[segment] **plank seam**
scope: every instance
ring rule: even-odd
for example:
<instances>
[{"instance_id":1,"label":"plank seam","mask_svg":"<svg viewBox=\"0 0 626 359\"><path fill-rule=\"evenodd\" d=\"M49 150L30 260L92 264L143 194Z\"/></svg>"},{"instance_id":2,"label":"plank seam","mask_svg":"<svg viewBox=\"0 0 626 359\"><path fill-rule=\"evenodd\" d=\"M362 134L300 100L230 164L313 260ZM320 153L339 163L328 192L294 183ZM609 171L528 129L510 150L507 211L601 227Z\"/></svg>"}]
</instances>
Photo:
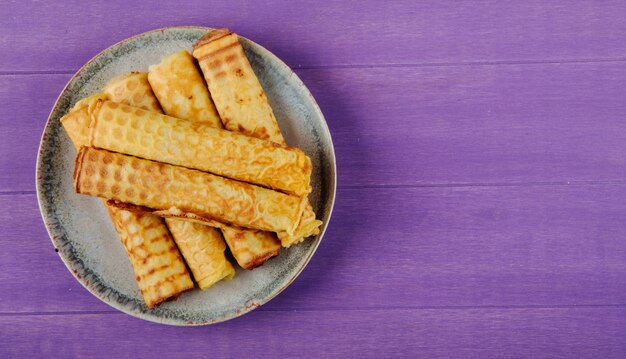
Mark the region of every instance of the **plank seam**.
<instances>
[{"instance_id":1,"label":"plank seam","mask_svg":"<svg viewBox=\"0 0 626 359\"><path fill-rule=\"evenodd\" d=\"M36 191L32 190L27 190L23 191L0 191L0 196L17 195L31 195L36 194Z\"/></svg>"},{"instance_id":2,"label":"plank seam","mask_svg":"<svg viewBox=\"0 0 626 359\"><path fill-rule=\"evenodd\" d=\"M448 67L471 66L528 65L559 64L581 64L604 63L617 63L626 62L626 58L614 58L610 59L566 59L544 60L504 60L484 61L438 62L408 63L384 64L356 64L316 65L295 66L293 69L312 70L318 69L341 68L402 68L425 67Z\"/></svg>"},{"instance_id":3,"label":"plank seam","mask_svg":"<svg viewBox=\"0 0 626 359\"><path fill-rule=\"evenodd\" d=\"M626 180L603 180L593 181L575 180L573 181L546 181L524 182L505 182L463 183L443 183L439 184L435 183L411 184L397 185L388 184L374 185L343 185L338 184L338 188L343 189L359 189L370 188L374 189L379 188L396 188L400 189L405 188L439 188L437 187L450 188L479 187L523 187L576 186L612 185L622 185L626 184Z\"/></svg>"},{"instance_id":4,"label":"plank seam","mask_svg":"<svg viewBox=\"0 0 626 359\"><path fill-rule=\"evenodd\" d=\"M318 309L308 308L301 309L285 308L287 309L274 308L270 309L260 308L255 312L314 312L347 311L408 311L431 310L491 310L489 309L504 310L535 309L578 309L601 308L619 308L626 307L626 304L568 304L564 305L493 305L471 306L421 306L405 307L401 306L393 307L375 307L353 308L322 308ZM0 317L21 316L49 316L72 315L93 315L126 314L120 311L59 311L57 312L0 312Z\"/></svg>"},{"instance_id":5,"label":"plank seam","mask_svg":"<svg viewBox=\"0 0 626 359\"><path fill-rule=\"evenodd\" d=\"M626 180L601 180L599 181L545 181L529 182L491 183L487 182L483 183L448 183L440 184L432 183L416 184L394 185L390 184L370 185L338 185L338 189L345 189L349 190L360 189L383 189L438 188L460 188L483 187L539 187L562 186L587 186L610 185L622 185L626 184ZM0 191L0 196L21 195L32 195L37 193L33 190L26 190L24 191Z\"/></svg>"},{"instance_id":6,"label":"plank seam","mask_svg":"<svg viewBox=\"0 0 626 359\"><path fill-rule=\"evenodd\" d=\"M17 76L38 75L72 75L77 71L67 70L23 70L25 71L19 70L13 71L0 71L0 76L14 76L19 75Z\"/></svg>"},{"instance_id":7,"label":"plank seam","mask_svg":"<svg viewBox=\"0 0 626 359\"><path fill-rule=\"evenodd\" d=\"M303 66L299 65L292 66L293 69L302 70L341 69L358 69L362 68L366 69L383 68L408 68L431 67L449 67L472 66L529 65L558 64L581 64L604 63L617 63L626 62L626 58L615 58L613 59L569 59L547 60L506 60L484 61L450 62L435 62L413 63L379 64L346 64L324 65L307 65ZM73 75L77 70L65 70L10 70L0 71L0 76L42 75Z\"/></svg>"}]
</instances>

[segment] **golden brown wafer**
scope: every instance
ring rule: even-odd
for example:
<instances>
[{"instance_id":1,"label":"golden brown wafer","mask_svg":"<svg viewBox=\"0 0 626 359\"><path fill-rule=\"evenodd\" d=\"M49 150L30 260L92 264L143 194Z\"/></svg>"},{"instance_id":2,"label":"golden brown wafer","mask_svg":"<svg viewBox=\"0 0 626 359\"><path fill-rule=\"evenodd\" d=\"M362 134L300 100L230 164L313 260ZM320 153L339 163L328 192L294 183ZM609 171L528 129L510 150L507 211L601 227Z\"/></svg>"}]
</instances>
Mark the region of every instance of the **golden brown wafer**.
<instances>
[{"instance_id":1,"label":"golden brown wafer","mask_svg":"<svg viewBox=\"0 0 626 359\"><path fill-rule=\"evenodd\" d=\"M298 195L304 195L310 192L311 161L300 149L283 146L224 130L213 128L204 124L172 117L109 101L96 100L88 107L91 119L89 145L95 147L170 164L188 167Z\"/></svg>"},{"instance_id":2,"label":"golden brown wafer","mask_svg":"<svg viewBox=\"0 0 626 359\"><path fill-rule=\"evenodd\" d=\"M275 233L266 231L255 230L230 227L222 227L222 233L238 264L245 269L252 269L261 265L269 259L279 254L281 245Z\"/></svg>"},{"instance_id":3,"label":"golden brown wafer","mask_svg":"<svg viewBox=\"0 0 626 359\"><path fill-rule=\"evenodd\" d=\"M224 254L225 248L219 229L178 219L167 219L166 223L187 264L200 288L205 290L221 279L231 279L235 273L234 269ZM115 78L110 81L105 88L105 92L112 98L121 103L159 112L162 110L148 80L146 73L132 73Z\"/></svg>"},{"instance_id":4,"label":"golden brown wafer","mask_svg":"<svg viewBox=\"0 0 626 359\"><path fill-rule=\"evenodd\" d=\"M74 175L76 192L154 209L156 214L167 217L195 218L213 226L221 227L220 223L269 231L294 233L306 204L305 198L287 194L191 169L138 158L126 155L88 147L82 147L77 157Z\"/></svg>"},{"instance_id":5,"label":"golden brown wafer","mask_svg":"<svg viewBox=\"0 0 626 359\"><path fill-rule=\"evenodd\" d=\"M277 143L284 144L280 130L266 96L238 40L238 36L227 29L217 29L207 34L194 45L193 56L198 60L213 100L224 125L226 129L233 131L240 132L253 137L272 141Z\"/></svg>"},{"instance_id":6,"label":"golden brown wafer","mask_svg":"<svg viewBox=\"0 0 626 359\"><path fill-rule=\"evenodd\" d=\"M165 114L173 117L201 122L216 128L223 128L222 124L200 72L195 63L194 59L186 49L165 57L159 64L150 66L148 77L149 82ZM139 107L133 104L128 105Z\"/></svg>"},{"instance_id":7,"label":"golden brown wafer","mask_svg":"<svg viewBox=\"0 0 626 359\"><path fill-rule=\"evenodd\" d=\"M119 235L133 267L136 279L147 307L152 308L158 304L170 298L175 297L188 290L193 289L193 284L186 266L162 218L157 216L143 213L135 213L110 206L106 206L110 216Z\"/></svg>"},{"instance_id":8,"label":"golden brown wafer","mask_svg":"<svg viewBox=\"0 0 626 359\"><path fill-rule=\"evenodd\" d=\"M217 282L223 279L232 279L235 274L235 270L229 261L225 258L224 253L226 246L219 231L214 228L205 225L183 220L168 218L166 222L181 251L183 256L192 272L195 279L201 289L207 289Z\"/></svg>"},{"instance_id":9,"label":"golden brown wafer","mask_svg":"<svg viewBox=\"0 0 626 359\"><path fill-rule=\"evenodd\" d=\"M161 63L150 67L150 72L148 78L153 89L165 114L170 116L204 123L218 128L222 128L221 120L216 111L201 73L197 67L194 58L185 50L173 54L163 59ZM281 243L274 233L261 231L230 228L222 231L223 236L227 243L237 263L244 269L251 269L260 265L269 258L279 254ZM126 103L132 106L132 103Z\"/></svg>"},{"instance_id":10,"label":"golden brown wafer","mask_svg":"<svg viewBox=\"0 0 626 359\"><path fill-rule=\"evenodd\" d=\"M166 300L176 297L183 292L193 288L193 283L184 263L168 230L160 217L148 214L135 213L104 204L127 253L135 274L136 279L146 305L151 308ZM87 143L89 118L85 107L80 104L61 120L76 148Z\"/></svg>"},{"instance_id":11,"label":"golden brown wafer","mask_svg":"<svg viewBox=\"0 0 626 359\"><path fill-rule=\"evenodd\" d=\"M110 100L115 102L124 103L150 111L161 112L161 108L148 81L148 77L147 73L137 72L131 72L116 77L109 81L105 87L104 92Z\"/></svg>"},{"instance_id":12,"label":"golden brown wafer","mask_svg":"<svg viewBox=\"0 0 626 359\"><path fill-rule=\"evenodd\" d=\"M198 41L194 46L193 56L197 58L217 108L227 129L240 132L258 138L267 139L280 144L286 144L284 139L262 88L238 40L238 36L227 29L218 29L210 32ZM316 219L315 215L309 203L296 232L292 235L280 234L279 237L283 246L288 247L303 240L308 237L319 233L319 228L322 222Z\"/></svg>"}]
</instances>

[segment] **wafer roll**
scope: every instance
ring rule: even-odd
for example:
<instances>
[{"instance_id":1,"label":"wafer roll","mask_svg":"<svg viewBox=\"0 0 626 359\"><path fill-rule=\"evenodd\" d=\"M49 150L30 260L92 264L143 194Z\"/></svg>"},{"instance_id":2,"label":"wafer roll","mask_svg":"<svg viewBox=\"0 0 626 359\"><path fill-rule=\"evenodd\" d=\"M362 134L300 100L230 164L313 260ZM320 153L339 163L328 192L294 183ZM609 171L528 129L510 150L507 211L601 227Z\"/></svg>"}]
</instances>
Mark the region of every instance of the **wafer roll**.
<instances>
[{"instance_id":1,"label":"wafer roll","mask_svg":"<svg viewBox=\"0 0 626 359\"><path fill-rule=\"evenodd\" d=\"M278 233L279 240L280 240L283 247L290 247L291 245L299 243L310 236L319 234L319 228L323 222L317 219L316 220L316 215L312 208L311 204L307 201L303 214L295 232L292 234L284 233Z\"/></svg>"},{"instance_id":2,"label":"wafer roll","mask_svg":"<svg viewBox=\"0 0 626 359\"><path fill-rule=\"evenodd\" d=\"M159 65L151 66L148 78L165 114L170 116L204 123L217 128L222 128L221 120L216 111L200 71L197 67L193 58L187 51L183 50L166 57ZM231 229L221 231L234 257L239 265L245 269L250 269L258 266L268 259L278 254L280 250L280 243L274 233L254 230Z\"/></svg>"},{"instance_id":3,"label":"wafer roll","mask_svg":"<svg viewBox=\"0 0 626 359\"><path fill-rule=\"evenodd\" d=\"M142 213L135 213L110 206L106 207L125 248L134 270L136 279L147 307L151 308L164 301L185 291L192 289L194 285L179 251L162 219L158 216Z\"/></svg>"},{"instance_id":4,"label":"wafer roll","mask_svg":"<svg viewBox=\"0 0 626 359\"><path fill-rule=\"evenodd\" d=\"M238 264L243 268L249 270L260 266L269 259L279 254L280 250L281 244L277 237L276 233L265 231L227 227L222 227L222 233L230 249Z\"/></svg>"},{"instance_id":5,"label":"wafer roll","mask_svg":"<svg viewBox=\"0 0 626 359\"><path fill-rule=\"evenodd\" d=\"M111 219L126 251L134 271L137 282L147 307L151 308L168 299L176 297L185 291L193 288L193 283L182 259L163 221L160 217L148 214L134 213L111 206L105 205ZM77 107L61 120L64 127L76 147L86 144L88 137L88 126L90 122L86 108L79 103Z\"/></svg>"},{"instance_id":6,"label":"wafer roll","mask_svg":"<svg viewBox=\"0 0 626 359\"><path fill-rule=\"evenodd\" d=\"M280 144L286 144L284 139L262 88L246 57L242 47L238 41L237 35L226 29L218 29L208 33L195 44L193 54L198 60L211 93L226 128L259 138L267 139ZM319 233L319 228L322 222L317 220L310 204L308 204L297 231L292 235L281 234L280 239L283 246L288 247L295 243L299 243L305 238Z\"/></svg>"},{"instance_id":7,"label":"wafer roll","mask_svg":"<svg viewBox=\"0 0 626 359\"><path fill-rule=\"evenodd\" d=\"M170 116L202 123L218 128L222 128L221 120L216 111L200 71L197 67L194 58L185 50L173 54L163 59L161 63L150 67L148 78L152 87L165 114ZM263 262L279 253L281 244L275 233L252 230L230 228L222 231L223 236L227 243L237 263L244 269L250 269L262 265ZM173 233L175 240L177 234ZM181 249L184 256L185 251ZM132 103L126 103L132 106Z\"/></svg>"},{"instance_id":8,"label":"wafer roll","mask_svg":"<svg viewBox=\"0 0 626 359\"><path fill-rule=\"evenodd\" d=\"M161 112L161 108L148 81L148 77L147 73L135 72L131 72L116 77L109 81L105 87L104 92L112 102L116 102L123 103L150 111Z\"/></svg>"},{"instance_id":9,"label":"wafer roll","mask_svg":"<svg viewBox=\"0 0 626 359\"><path fill-rule=\"evenodd\" d=\"M199 287L204 290L210 287L217 282L223 279L232 279L235 274L234 266L225 258L224 253L226 246L219 231L215 228L193 222L177 219L167 218L166 222L169 228Z\"/></svg>"},{"instance_id":10,"label":"wafer roll","mask_svg":"<svg viewBox=\"0 0 626 359\"><path fill-rule=\"evenodd\" d=\"M199 171L88 147L82 147L77 155L74 176L76 192L143 207L147 210L153 209L155 214L165 217L191 218L218 227L228 224L255 229L293 234L299 222L306 203L305 198L283 193Z\"/></svg>"},{"instance_id":11,"label":"wafer roll","mask_svg":"<svg viewBox=\"0 0 626 359\"><path fill-rule=\"evenodd\" d=\"M176 118L192 120L206 124L216 128L223 128L221 121L199 70L194 59L188 51L184 50L175 53L164 58L159 64L150 66L148 77L149 82L165 114Z\"/></svg>"},{"instance_id":12,"label":"wafer roll","mask_svg":"<svg viewBox=\"0 0 626 359\"><path fill-rule=\"evenodd\" d=\"M222 279L231 279L235 274L235 270L224 254L225 246L219 229L178 219L167 219L166 223L173 237L196 281L201 289L206 289ZM148 81L147 73L131 73L116 78L110 81L105 88L105 92L112 98L121 103L159 112L161 108Z\"/></svg>"},{"instance_id":13,"label":"wafer roll","mask_svg":"<svg viewBox=\"0 0 626 359\"><path fill-rule=\"evenodd\" d=\"M311 161L300 149L288 147L223 130L213 128L207 125L171 117L162 114L108 101L97 100L90 104L89 109L91 119L90 130L90 146L127 154L147 159L196 169L298 195L304 195L310 192Z\"/></svg>"},{"instance_id":14,"label":"wafer roll","mask_svg":"<svg viewBox=\"0 0 626 359\"><path fill-rule=\"evenodd\" d=\"M238 36L227 29L218 29L210 32L199 40L194 46L193 55L198 61L214 102L226 129L243 133L249 136L284 144L280 130L266 96L238 40Z\"/></svg>"}]
</instances>

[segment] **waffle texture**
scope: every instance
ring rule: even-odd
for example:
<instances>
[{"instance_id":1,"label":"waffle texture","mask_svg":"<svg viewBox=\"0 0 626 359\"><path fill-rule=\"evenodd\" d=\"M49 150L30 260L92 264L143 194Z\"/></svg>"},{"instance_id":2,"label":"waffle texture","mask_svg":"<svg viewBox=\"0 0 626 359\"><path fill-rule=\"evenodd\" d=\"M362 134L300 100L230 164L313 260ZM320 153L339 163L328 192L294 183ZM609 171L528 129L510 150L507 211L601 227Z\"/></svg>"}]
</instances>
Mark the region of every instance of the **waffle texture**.
<instances>
[{"instance_id":1,"label":"waffle texture","mask_svg":"<svg viewBox=\"0 0 626 359\"><path fill-rule=\"evenodd\" d=\"M160 217L143 213L135 213L104 204L130 260L139 287L147 307L152 308L162 302L193 288L193 283L175 244L164 222ZM88 127L90 120L85 106L78 106L61 120L63 125L75 146L79 147L86 144L88 137Z\"/></svg>"},{"instance_id":2,"label":"waffle texture","mask_svg":"<svg viewBox=\"0 0 626 359\"><path fill-rule=\"evenodd\" d=\"M234 269L224 254L225 245L221 235L219 229L179 219L169 218L166 222L171 234L174 239L195 279L201 289L206 289L222 279L231 279L235 273ZM106 86L105 91L117 92L116 100L121 103L146 109L161 112L161 107L151 87L146 73L135 73L121 76L113 80Z\"/></svg>"},{"instance_id":3,"label":"waffle texture","mask_svg":"<svg viewBox=\"0 0 626 359\"><path fill-rule=\"evenodd\" d=\"M237 262L241 267L248 270L259 266L269 259L279 254L281 246L276 234L272 232L256 230L235 228L231 227L224 227L222 230L223 235Z\"/></svg>"},{"instance_id":4,"label":"waffle texture","mask_svg":"<svg viewBox=\"0 0 626 359\"><path fill-rule=\"evenodd\" d=\"M323 222L317 219L316 220L316 215L307 199L307 202L299 223L295 231L291 234L283 232L277 234L283 247L290 247L291 245L299 243L310 236L319 234L319 228Z\"/></svg>"},{"instance_id":5,"label":"waffle texture","mask_svg":"<svg viewBox=\"0 0 626 359\"><path fill-rule=\"evenodd\" d=\"M148 78L162 108L165 115L202 123L218 128L223 128L221 120L215 109L208 90L193 57L185 50L166 57L159 65L151 66ZM274 233L254 230L239 229L231 227L222 230L222 234L228 245L234 258L243 269L251 269L261 265L268 259L279 254L281 244ZM173 233L178 244L177 234ZM133 103L124 102L132 107ZM181 248L184 256L186 251ZM174 219L166 221L170 223Z\"/></svg>"},{"instance_id":6,"label":"waffle texture","mask_svg":"<svg viewBox=\"0 0 626 359\"><path fill-rule=\"evenodd\" d=\"M162 219L157 216L140 213L135 213L113 207L107 205L107 209L131 262L137 281L146 305L151 308L171 297L176 296L185 291L192 289L194 285L179 251Z\"/></svg>"},{"instance_id":7,"label":"waffle texture","mask_svg":"<svg viewBox=\"0 0 626 359\"><path fill-rule=\"evenodd\" d=\"M266 96L238 40L237 35L225 29L219 29L209 33L194 45L193 56L198 60L214 102L226 129L233 131L240 132L253 137L272 141L281 144L285 144L274 115Z\"/></svg>"},{"instance_id":8,"label":"waffle texture","mask_svg":"<svg viewBox=\"0 0 626 359\"><path fill-rule=\"evenodd\" d=\"M91 120L89 145L95 147L157 161L196 169L298 195L304 195L310 192L311 161L302 151L296 148L283 146L228 131L213 128L207 125L176 118L126 105L108 101L97 100L90 104L89 109Z\"/></svg>"},{"instance_id":9,"label":"waffle texture","mask_svg":"<svg viewBox=\"0 0 626 359\"><path fill-rule=\"evenodd\" d=\"M159 210L156 214L168 217L196 218L214 226L220 226L217 222L255 229L293 234L299 222L306 203L305 198L283 193L199 171L88 147L82 147L77 155L74 176L76 192Z\"/></svg>"},{"instance_id":10,"label":"waffle texture","mask_svg":"<svg viewBox=\"0 0 626 359\"><path fill-rule=\"evenodd\" d=\"M195 280L201 289L207 289L217 282L223 279L232 279L235 274L235 270L231 263L226 259L224 253L226 246L219 231L214 228L205 225L183 220L167 218L166 222L181 251L183 256L192 272Z\"/></svg>"},{"instance_id":11,"label":"waffle texture","mask_svg":"<svg viewBox=\"0 0 626 359\"><path fill-rule=\"evenodd\" d=\"M148 81L148 77L147 73L137 72L132 72L121 75L110 80L104 88L104 92L111 101L130 104L133 106L145 109L150 111L161 112L161 108Z\"/></svg>"},{"instance_id":12,"label":"waffle texture","mask_svg":"<svg viewBox=\"0 0 626 359\"><path fill-rule=\"evenodd\" d=\"M148 76L149 82L165 114L173 117L201 122L216 128L223 128L221 121L201 74L195 63L194 59L188 51L184 50L175 53L164 58L159 64L150 66ZM137 107L142 107L131 104Z\"/></svg>"},{"instance_id":13,"label":"waffle texture","mask_svg":"<svg viewBox=\"0 0 626 359\"><path fill-rule=\"evenodd\" d=\"M217 29L210 32L198 41L194 46L194 55L199 62L209 88L227 129L262 139L268 139L279 144L286 144L263 90L246 57L242 47L239 43L237 35L226 29ZM310 204L308 203L297 230L292 236L285 233L279 235L282 245L287 247L300 242L310 236L318 234L322 222L317 219ZM244 97L244 103L246 107L238 105ZM250 113L243 113L243 109L250 111ZM256 93L257 97L251 98Z\"/></svg>"}]
</instances>

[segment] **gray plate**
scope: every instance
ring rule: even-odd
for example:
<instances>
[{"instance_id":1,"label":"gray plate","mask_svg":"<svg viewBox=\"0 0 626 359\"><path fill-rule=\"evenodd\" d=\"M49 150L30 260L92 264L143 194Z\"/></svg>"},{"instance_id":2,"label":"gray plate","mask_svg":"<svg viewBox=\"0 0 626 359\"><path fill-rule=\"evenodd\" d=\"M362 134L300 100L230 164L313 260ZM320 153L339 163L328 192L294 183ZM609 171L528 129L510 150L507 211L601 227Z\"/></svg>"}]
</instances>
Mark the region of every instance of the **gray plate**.
<instances>
[{"instance_id":1,"label":"gray plate","mask_svg":"<svg viewBox=\"0 0 626 359\"><path fill-rule=\"evenodd\" d=\"M279 59L267 50L245 38L240 39L248 57L268 97L288 144L302 148L312 159L314 168L312 179L314 192L309 196L315 211L324 224L319 235L289 249L283 249L280 255L253 271L238 270L234 280L220 282L206 291L195 290L184 294L175 302L168 302L152 310L145 307L125 252L100 200L73 193L72 176L76 152L59 121L78 100L99 91L107 81L120 74L132 71L147 71L149 65L157 63L165 56L182 49L191 50L191 45L210 29L201 27L172 27L152 31L127 39L101 52L81 68L69 82L60 95L49 117L41 140L37 162L37 193L41 213L51 239L62 260L78 281L94 295L111 306L131 315L154 322L175 325L199 325L215 323L237 317L267 302L287 287L304 268L319 245L331 215L336 191L336 170L334 149L328 127L319 108L309 91L297 76Z\"/></svg>"}]
</instances>

